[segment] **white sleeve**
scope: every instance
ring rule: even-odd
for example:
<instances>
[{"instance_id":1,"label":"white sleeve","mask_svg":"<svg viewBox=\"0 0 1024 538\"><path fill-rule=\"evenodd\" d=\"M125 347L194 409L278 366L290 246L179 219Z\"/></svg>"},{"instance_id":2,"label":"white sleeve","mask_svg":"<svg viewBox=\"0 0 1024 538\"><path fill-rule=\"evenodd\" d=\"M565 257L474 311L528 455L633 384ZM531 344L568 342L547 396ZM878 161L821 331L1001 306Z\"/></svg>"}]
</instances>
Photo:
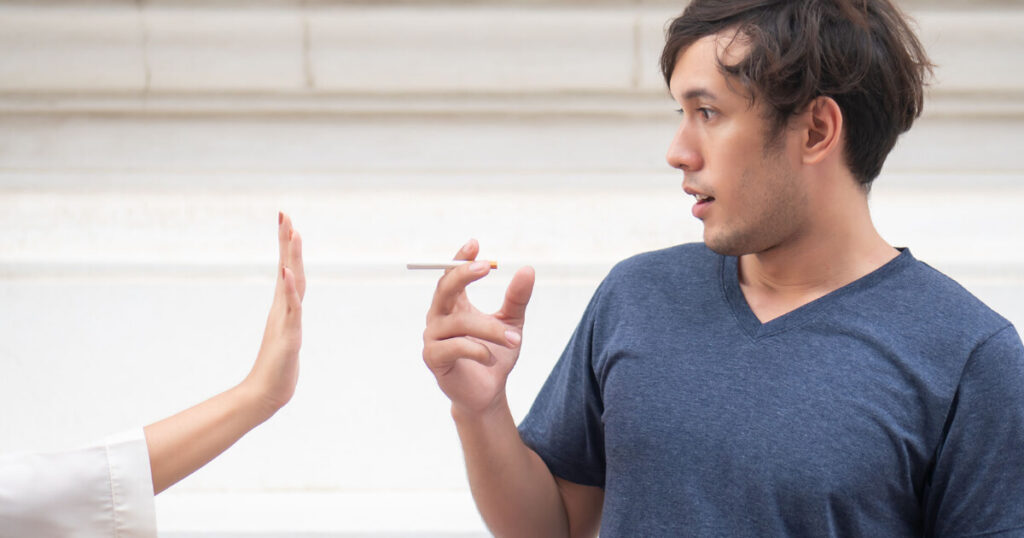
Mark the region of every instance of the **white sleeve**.
<instances>
[{"instance_id":1,"label":"white sleeve","mask_svg":"<svg viewBox=\"0 0 1024 538\"><path fill-rule=\"evenodd\" d=\"M102 443L72 451L44 454L24 454L0 456L0 538L17 537L78 537L156 538L154 498L148 450L143 431L139 429L109 437Z\"/></svg>"}]
</instances>

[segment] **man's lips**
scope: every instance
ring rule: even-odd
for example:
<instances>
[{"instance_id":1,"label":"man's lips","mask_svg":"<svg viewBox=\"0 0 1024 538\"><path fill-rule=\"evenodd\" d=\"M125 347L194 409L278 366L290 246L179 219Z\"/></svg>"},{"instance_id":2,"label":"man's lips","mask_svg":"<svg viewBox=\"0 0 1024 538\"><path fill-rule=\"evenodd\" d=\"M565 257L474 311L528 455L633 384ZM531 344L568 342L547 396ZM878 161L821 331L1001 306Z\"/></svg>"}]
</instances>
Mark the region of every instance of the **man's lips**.
<instances>
[{"instance_id":1,"label":"man's lips","mask_svg":"<svg viewBox=\"0 0 1024 538\"><path fill-rule=\"evenodd\" d=\"M701 220L705 217L711 205L715 201L714 197L688 186L684 186L684 191L695 198L696 202L692 210L693 216Z\"/></svg>"},{"instance_id":2,"label":"man's lips","mask_svg":"<svg viewBox=\"0 0 1024 538\"><path fill-rule=\"evenodd\" d=\"M703 220L707 215L714 202L714 198L709 198L705 199L698 199L691 210L694 217Z\"/></svg>"}]
</instances>

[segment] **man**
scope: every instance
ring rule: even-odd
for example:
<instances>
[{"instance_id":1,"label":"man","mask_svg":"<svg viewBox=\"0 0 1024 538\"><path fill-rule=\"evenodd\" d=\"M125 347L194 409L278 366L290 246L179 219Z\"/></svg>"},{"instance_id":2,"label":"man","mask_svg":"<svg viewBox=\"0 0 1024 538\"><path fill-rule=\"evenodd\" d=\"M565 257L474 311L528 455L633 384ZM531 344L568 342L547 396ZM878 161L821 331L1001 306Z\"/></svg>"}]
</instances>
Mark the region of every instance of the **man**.
<instances>
[{"instance_id":1,"label":"man","mask_svg":"<svg viewBox=\"0 0 1024 538\"><path fill-rule=\"evenodd\" d=\"M663 73L683 116L666 158L683 173L683 190L696 198L692 213L704 223L704 242L643 254L617 264L596 292L566 350L518 430L512 420L504 394L505 380L517 358L534 272L524 267L512 279L502 309L492 317L479 312L465 299L464 286L488 273L486 263L467 263L442 276L428 315L422 355L451 401L474 497L491 531L502 536L606 536L1024 536L1024 348L1014 327L948 278L885 242L872 225L866 195L896 140L920 113L928 59L901 12L888 0L695 0L670 26L662 60ZM479 246L470 241L456 258L473 261Z\"/></svg>"}]
</instances>

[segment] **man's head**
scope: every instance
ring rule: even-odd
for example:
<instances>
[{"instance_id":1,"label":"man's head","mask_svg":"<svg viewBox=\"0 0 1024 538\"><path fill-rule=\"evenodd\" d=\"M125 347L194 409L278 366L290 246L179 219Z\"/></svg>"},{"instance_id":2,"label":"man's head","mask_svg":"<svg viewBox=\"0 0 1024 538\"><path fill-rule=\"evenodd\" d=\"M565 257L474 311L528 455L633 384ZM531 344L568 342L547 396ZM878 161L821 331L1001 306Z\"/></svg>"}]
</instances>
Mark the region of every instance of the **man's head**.
<instances>
[{"instance_id":1,"label":"man's head","mask_svg":"<svg viewBox=\"0 0 1024 538\"><path fill-rule=\"evenodd\" d=\"M671 24L662 58L664 77L683 117L667 156L671 165L685 171L684 189L698 198L693 214L705 222L705 244L721 254L739 255L765 251L822 230L823 223L832 222L851 206L862 205L865 194L899 135L908 129L921 110L924 78L930 66L920 45L900 12L887 0L694 0L682 15Z\"/></svg>"},{"instance_id":2,"label":"man's head","mask_svg":"<svg viewBox=\"0 0 1024 538\"><path fill-rule=\"evenodd\" d=\"M909 129L922 110L924 81L931 67L924 50L901 11L889 0L693 0L681 16L670 24L660 63L666 83L670 83L680 55L695 42L706 36L732 34L745 45L746 57L728 62L720 58L719 69L748 92L753 103L760 103L769 121L769 140L774 140L791 119L822 95L834 99L842 112L844 128L843 156L852 175L867 190L877 177L898 136Z\"/></svg>"}]
</instances>

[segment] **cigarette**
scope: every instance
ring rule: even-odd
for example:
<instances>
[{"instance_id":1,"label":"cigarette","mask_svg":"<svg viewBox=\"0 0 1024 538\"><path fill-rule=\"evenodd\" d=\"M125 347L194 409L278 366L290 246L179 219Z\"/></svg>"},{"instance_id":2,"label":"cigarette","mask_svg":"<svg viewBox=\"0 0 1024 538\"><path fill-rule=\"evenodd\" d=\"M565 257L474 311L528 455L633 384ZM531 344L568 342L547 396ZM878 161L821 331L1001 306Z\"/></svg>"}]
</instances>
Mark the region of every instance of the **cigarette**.
<instances>
[{"instance_id":1,"label":"cigarette","mask_svg":"<svg viewBox=\"0 0 1024 538\"><path fill-rule=\"evenodd\" d=\"M453 261L443 262L409 263L407 265L407 270L445 270L455 268L465 264L471 263L475 260L457 260ZM490 269L497 269L498 265L496 261L489 261Z\"/></svg>"}]
</instances>

